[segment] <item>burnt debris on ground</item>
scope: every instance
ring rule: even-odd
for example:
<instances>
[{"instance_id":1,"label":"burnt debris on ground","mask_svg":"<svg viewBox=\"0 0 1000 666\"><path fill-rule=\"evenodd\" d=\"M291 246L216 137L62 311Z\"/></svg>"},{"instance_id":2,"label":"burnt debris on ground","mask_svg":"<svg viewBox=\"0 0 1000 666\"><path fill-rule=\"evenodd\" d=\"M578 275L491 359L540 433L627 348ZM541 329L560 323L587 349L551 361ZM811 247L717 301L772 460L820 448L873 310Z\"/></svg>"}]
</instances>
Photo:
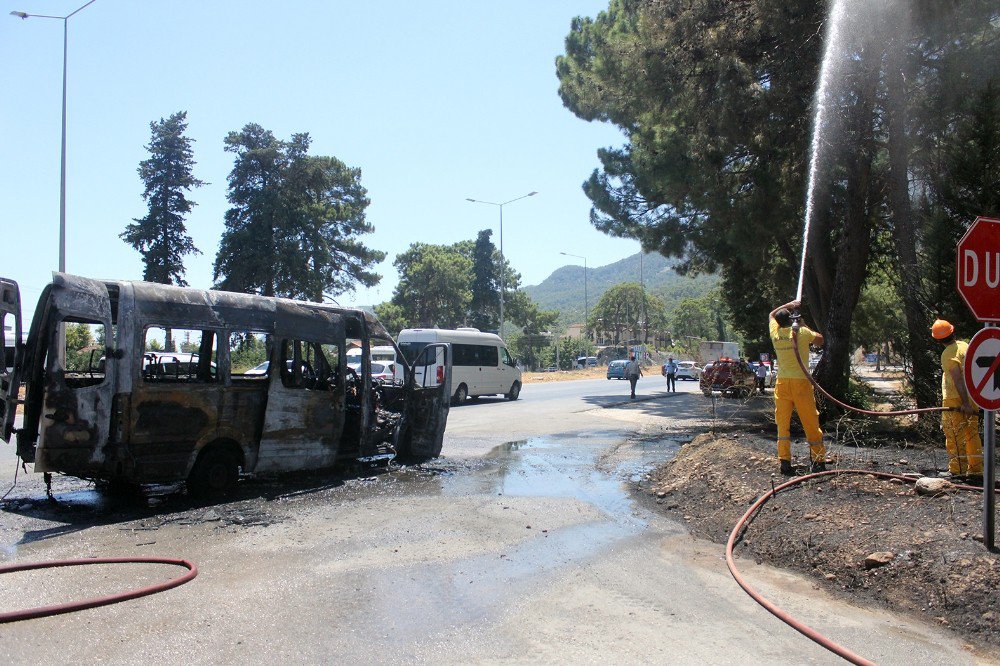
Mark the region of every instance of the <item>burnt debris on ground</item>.
<instances>
[{"instance_id":1,"label":"burnt debris on ground","mask_svg":"<svg viewBox=\"0 0 1000 666\"><path fill-rule=\"evenodd\" d=\"M945 492L934 496L918 495L912 484L862 475L843 475L811 480L777 494L750 522L735 550L736 558L796 570L814 578L820 587L858 602L915 614L928 621L951 628L988 649L1000 648L1000 605L994 592L1000 582L1000 557L986 550L982 542L982 493L966 491ZM702 435L683 446L675 459L652 474L643 487L659 509L684 522L693 535L724 544L737 520L759 496L788 479L779 475L773 439L756 434ZM902 440L874 448L830 446L830 456L836 467L899 473L932 472L930 462L935 459L947 466L943 451L907 448ZM804 468L805 444L798 446L799 466Z\"/></svg>"}]
</instances>

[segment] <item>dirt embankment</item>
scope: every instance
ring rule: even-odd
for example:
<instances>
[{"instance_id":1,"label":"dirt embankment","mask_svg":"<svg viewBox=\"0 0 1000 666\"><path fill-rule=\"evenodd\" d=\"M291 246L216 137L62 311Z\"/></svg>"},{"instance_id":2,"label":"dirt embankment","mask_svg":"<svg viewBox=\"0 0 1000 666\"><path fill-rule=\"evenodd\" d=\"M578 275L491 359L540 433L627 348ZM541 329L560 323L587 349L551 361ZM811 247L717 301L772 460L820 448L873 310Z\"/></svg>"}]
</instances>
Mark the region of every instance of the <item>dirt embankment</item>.
<instances>
[{"instance_id":1,"label":"dirt embankment","mask_svg":"<svg viewBox=\"0 0 1000 666\"><path fill-rule=\"evenodd\" d=\"M1000 602L995 591L1000 583L1000 558L982 545L982 492L956 491L934 497L917 495L912 484L867 476L846 474L806 481L776 495L751 522L735 552L740 557L813 575L818 585L862 603L908 612L951 628L991 651L1000 648ZM653 475L651 491L662 509L685 522L693 534L724 544L737 520L759 496L788 479L778 475L773 441L752 435L720 436L702 435L683 447L676 458ZM834 446L830 452L856 468L896 472L910 465L900 450L845 451ZM866 566L866 558L872 553L890 553L885 565Z\"/></svg>"}]
</instances>

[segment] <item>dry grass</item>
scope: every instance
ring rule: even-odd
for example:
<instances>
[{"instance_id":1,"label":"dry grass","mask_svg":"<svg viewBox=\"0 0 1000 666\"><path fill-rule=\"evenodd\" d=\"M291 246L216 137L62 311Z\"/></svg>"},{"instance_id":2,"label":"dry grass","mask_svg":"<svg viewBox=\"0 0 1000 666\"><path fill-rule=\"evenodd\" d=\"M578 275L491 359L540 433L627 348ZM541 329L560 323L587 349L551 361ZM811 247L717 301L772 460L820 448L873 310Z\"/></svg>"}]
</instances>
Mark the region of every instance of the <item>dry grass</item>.
<instances>
[{"instance_id":1,"label":"dry grass","mask_svg":"<svg viewBox=\"0 0 1000 666\"><path fill-rule=\"evenodd\" d=\"M602 379L607 377L607 366L598 366L579 370L548 372L525 372L522 376L522 383L541 383L587 379Z\"/></svg>"}]
</instances>

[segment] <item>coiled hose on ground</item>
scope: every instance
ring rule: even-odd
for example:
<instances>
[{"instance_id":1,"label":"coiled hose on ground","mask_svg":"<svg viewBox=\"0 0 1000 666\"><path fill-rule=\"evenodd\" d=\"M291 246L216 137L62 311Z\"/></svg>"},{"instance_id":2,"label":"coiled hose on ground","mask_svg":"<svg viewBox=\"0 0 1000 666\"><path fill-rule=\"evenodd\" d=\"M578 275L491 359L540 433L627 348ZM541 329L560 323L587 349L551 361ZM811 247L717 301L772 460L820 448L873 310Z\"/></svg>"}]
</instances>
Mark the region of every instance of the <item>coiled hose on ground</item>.
<instances>
[{"instance_id":1,"label":"coiled hose on ground","mask_svg":"<svg viewBox=\"0 0 1000 666\"><path fill-rule=\"evenodd\" d=\"M48 562L25 563L0 566L0 575L7 573L48 568L79 566L99 564L121 564L126 563L149 564L163 564L183 567L189 570L185 574L159 583L115 594L78 601L32 608L22 610L0 613L0 624L54 615L107 605L164 591L181 585L195 578L198 573L197 565L187 560L163 558L143 557L145 558L92 558L60 560Z\"/></svg>"}]
</instances>

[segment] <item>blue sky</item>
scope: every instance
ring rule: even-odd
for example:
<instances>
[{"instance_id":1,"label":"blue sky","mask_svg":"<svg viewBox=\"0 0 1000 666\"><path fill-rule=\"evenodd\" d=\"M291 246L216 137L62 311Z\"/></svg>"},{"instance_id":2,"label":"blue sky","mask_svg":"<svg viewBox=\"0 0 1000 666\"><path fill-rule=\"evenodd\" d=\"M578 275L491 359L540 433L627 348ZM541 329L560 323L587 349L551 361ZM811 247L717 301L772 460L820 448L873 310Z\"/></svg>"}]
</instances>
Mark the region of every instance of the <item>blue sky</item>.
<instances>
[{"instance_id":1,"label":"blue sky","mask_svg":"<svg viewBox=\"0 0 1000 666\"><path fill-rule=\"evenodd\" d=\"M637 242L606 237L588 224L589 202L579 186L597 165L596 149L625 141L614 127L580 121L560 104L554 65L574 15L595 16L608 0L481 1L262 2L247 0L99 0L69 20L67 210L67 271L88 276L140 279L141 256L117 237L128 223L146 212L136 166L148 156L149 122L186 109L197 162L195 175L210 184L190 194L198 204L188 219L188 230L204 254L186 258L189 284L207 289L227 207L226 182L233 156L223 151L224 135L254 121L283 138L304 130L313 137L313 154L333 155L360 169L372 202L367 214L376 229L364 242L387 253L381 285L339 298L341 304L371 304L389 299L398 278L391 260L413 242L448 243L474 238L480 228L498 229L498 209L465 201L466 197L501 202L535 190L540 194L504 208L504 252L526 284L536 284L558 267L580 261L559 255L560 251L586 256L592 268L638 252ZM0 20L0 90L0 227L3 231L3 274L20 282L27 312L57 266L62 53L62 21L8 16L12 10L64 16L86 0L2 0Z\"/></svg>"}]
</instances>

